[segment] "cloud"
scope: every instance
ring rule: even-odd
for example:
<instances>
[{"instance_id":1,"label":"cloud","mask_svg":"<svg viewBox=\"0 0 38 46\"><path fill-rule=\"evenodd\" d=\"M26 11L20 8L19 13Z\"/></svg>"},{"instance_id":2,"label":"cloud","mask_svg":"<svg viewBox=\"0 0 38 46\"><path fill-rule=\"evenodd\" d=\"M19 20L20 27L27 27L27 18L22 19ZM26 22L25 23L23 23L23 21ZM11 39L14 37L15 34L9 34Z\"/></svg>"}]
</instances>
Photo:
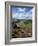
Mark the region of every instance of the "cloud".
<instances>
[{"instance_id":1,"label":"cloud","mask_svg":"<svg viewBox=\"0 0 38 46\"><path fill-rule=\"evenodd\" d=\"M18 11L24 12L25 10L25 8L18 8Z\"/></svg>"},{"instance_id":2,"label":"cloud","mask_svg":"<svg viewBox=\"0 0 38 46\"><path fill-rule=\"evenodd\" d=\"M14 12L12 13L12 18L16 18L16 19L32 19L32 9L29 10L29 12L25 12L25 10L28 10L25 8L22 9L22 8L18 8L18 10L19 12L14 13ZM21 11L21 12L20 11ZM23 12L22 12L23 11ZM20 12L20 13L19 12Z\"/></svg>"}]
</instances>

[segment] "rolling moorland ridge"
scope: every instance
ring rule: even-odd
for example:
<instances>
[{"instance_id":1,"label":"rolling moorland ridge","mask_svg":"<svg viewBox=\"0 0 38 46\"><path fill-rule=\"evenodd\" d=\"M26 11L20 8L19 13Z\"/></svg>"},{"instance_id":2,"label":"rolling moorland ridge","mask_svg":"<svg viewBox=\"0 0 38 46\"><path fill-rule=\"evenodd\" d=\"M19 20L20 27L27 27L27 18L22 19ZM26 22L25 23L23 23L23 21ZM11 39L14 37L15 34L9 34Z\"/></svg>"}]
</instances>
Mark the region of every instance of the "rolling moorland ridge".
<instances>
[{"instance_id":1,"label":"rolling moorland ridge","mask_svg":"<svg viewBox=\"0 0 38 46\"><path fill-rule=\"evenodd\" d=\"M11 28L12 26L12 32L11 30L12 34L11 33L12 37L13 38L23 38L28 37L32 37L32 20L30 19L13 19L12 24Z\"/></svg>"}]
</instances>

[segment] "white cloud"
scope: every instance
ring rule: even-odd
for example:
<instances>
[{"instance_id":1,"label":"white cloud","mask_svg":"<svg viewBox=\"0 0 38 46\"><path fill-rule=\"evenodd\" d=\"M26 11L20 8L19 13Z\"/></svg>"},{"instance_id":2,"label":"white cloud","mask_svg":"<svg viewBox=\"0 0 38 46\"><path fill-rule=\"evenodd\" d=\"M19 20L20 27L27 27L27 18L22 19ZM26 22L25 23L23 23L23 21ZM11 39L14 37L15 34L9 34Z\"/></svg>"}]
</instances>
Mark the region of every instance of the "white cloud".
<instances>
[{"instance_id":1,"label":"white cloud","mask_svg":"<svg viewBox=\"0 0 38 46\"><path fill-rule=\"evenodd\" d=\"M16 18L18 15L18 13L14 13L16 14L12 13L12 18Z\"/></svg>"},{"instance_id":2,"label":"white cloud","mask_svg":"<svg viewBox=\"0 0 38 46\"><path fill-rule=\"evenodd\" d=\"M18 8L19 11L25 11L26 8Z\"/></svg>"},{"instance_id":3,"label":"white cloud","mask_svg":"<svg viewBox=\"0 0 38 46\"><path fill-rule=\"evenodd\" d=\"M26 13L26 18L28 19L32 19L32 13L31 15L32 10L30 10L30 11Z\"/></svg>"},{"instance_id":4,"label":"white cloud","mask_svg":"<svg viewBox=\"0 0 38 46\"><path fill-rule=\"evenodd\" d=\"M32 17L32 13L31 15L32 10L28 11L30 12L24 13L18 13L12 14L12 17L18 19L31 19Z\"/></svg>"}]
</instances>

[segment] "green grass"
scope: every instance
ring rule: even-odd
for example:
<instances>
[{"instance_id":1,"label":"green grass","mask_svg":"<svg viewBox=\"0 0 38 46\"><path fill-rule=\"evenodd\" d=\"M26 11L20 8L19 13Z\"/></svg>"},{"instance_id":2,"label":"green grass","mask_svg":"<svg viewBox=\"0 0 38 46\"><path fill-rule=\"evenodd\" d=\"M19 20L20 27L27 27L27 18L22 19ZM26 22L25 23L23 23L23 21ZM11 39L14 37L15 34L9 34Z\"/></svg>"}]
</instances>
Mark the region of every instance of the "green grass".
<instances>
[{"instance_id":1,"label":"green grass","mask_svg":"<svg viewBox=\"0 0 38 46\"><path fill-rule=\"evenodd\" d=\"M18 27L23 28L32 28L32 20L26 20L28 21L24 21L17 23L16 23Z\"/></svg>"},{"instance_id":2,"label":"green grass","mask_svg":"<svg viewBox=\"0 0 38 46\"><path fill-rule=\"evenodd\" d=\"M20 38L24 35L21 32L27 33L25 35L27 35L27 36L24 37L29 37L32 36L32 20L26 20L26 21L18 21L16 22L17 27L20 27L20 28L17 28L15 30L16 33L14 33L12 35L13 38L19 38L20 37ZM31 32L30 32L31 31ZM28 34L28 35L27 34ZM21 35L22 35L22 36ZM20 36L21 36L21 37Z\"/></svg>"},{"instance_id":3,"label":"green grass","mask_svg":"<svg viewBox=\"0 0 38 46\"><path fill-rule=\"evenodd\" d=\"M32 28L32 22L33 21L29 20L25 22L26 27L28 28Z\"/></svg>"}]
</instances>

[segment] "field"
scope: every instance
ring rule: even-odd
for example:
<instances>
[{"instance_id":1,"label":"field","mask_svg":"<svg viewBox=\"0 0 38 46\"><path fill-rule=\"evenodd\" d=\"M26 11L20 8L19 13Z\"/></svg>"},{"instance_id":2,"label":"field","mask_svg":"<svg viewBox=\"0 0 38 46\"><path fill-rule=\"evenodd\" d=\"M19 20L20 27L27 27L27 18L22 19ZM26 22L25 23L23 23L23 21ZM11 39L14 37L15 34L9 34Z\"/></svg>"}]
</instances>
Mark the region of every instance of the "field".
<instances>
[{"instance_id":1,"label":"field","mask_svg":"<svg viewBox=\"0 0 38 46\"><path fill-rule=\"evenodd\" d=\"M32 20L16 20L18 21L13 21L12 24L11 28L12 26L12 35L11 33L13 39L14 38L23 38L28 37L32 37Z\"/></svg>"}]
</instances>

